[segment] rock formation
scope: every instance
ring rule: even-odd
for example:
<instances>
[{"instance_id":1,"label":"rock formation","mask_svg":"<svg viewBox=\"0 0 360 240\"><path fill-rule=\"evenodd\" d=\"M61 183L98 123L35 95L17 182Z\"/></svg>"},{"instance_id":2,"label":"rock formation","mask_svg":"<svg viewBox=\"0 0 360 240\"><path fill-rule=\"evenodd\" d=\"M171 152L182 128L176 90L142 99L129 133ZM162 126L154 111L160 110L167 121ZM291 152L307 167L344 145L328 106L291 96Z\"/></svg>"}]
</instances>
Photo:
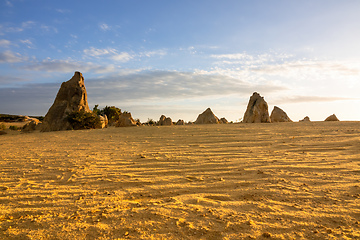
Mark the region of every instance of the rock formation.
<instances>
[{"instance_id":1,"label":"rock formation","mask_svg":"<svg viewBox=\"0 0 360 240\"><path fill-rule=\"evenodd\" d=\"M173 120L169 117L165 117L167 116L162 115L159 120L157 124L160 126L169 126L173 124L172 121Z\"/></svg>"},{"instance_id":2,"label":"rock formation","mask_svg":"<svg viewBox=\"0 0 360 240\"><path fill-rule=\"evenodd\" d=\"M274 106L274 108L270 116L271 122L292 122L292 121L288 116L283 110L276 106Z\"/></svg>"},{"instance_id":3,"label":"rock formation","mask_svg":"<svg viewBox=\"0 0 360 240\"><path fill-rule=\"evenodd\" d=\"M176 123L176 125L185 125L185 124L184 120L179 119Z\"/></svg>"},{"instance_id":4,"label":"rock formation","mask_svg":"<svg viewBox=\"0 0 360 240\"><path fill-rule=\"evenodd\" d=\"M195 122L195 124L215 124L219 123L219 120L211 110L210 108L207 108L204 112L200 114Z\"/></svg>"},{"instance_id":5,"label":"rock formation","mask_svg":"<svg viewBox=\"0 0 360 240\"><path fill-rule=\"evenodd\" d=\"M337 115L333 114L331 115L324 120L326 121L339 121L339 119L335 116Z\"/></svg>"},{"instance_id":6,"label":"rock formation","mask_svg":"<svg viewBox=\"0 0 360 240\"><path fill-rule=\"evenodd\" d=\"M32 132L36 130L40 130L41 128L41 122L37 119L32 119L30 122L23 126L22 131L23 132Z\"/></svg>"},{"instance_id":7,"label":"rock formation","mask_svg":"<svg viewBox=\"0 0 360 240\"><path fill-rule=\"evenodd\" d=\"M303 117L305 118L299 121L300 122L310 122L310 118L307 116L305 117Z\"/></svg>"},{"instance_id":8,"label":"rock formation","mask_svg":"<svg viewBox=\"0 0 360 240\"><path fill-rule=\"evenodd\" d=\"M263 97L262 97L256 92L254 92L252 96L250 98L243 120L244 123L269 123L271 122L268 111L268 106L266 102Z\"/></svg>"},{"instance_id":9,"label":"rock formation","mask_svg":"<svg viewBox=\"0 0 360 240\"><path fill-rule=\"evenodd\" d=\"M220 119L219 122L223 124L227 124L228 122L226 118L224 117Z\"/></svg>"},{"instance_id":10,"label":"rock formation","mask_svg":"<svg viewBox=\"0 0 360 240\"><path fill-rule=\"evenodd\" d=\"M100 115L99 117L100 117L101 126L102 128L106 128L107 127L109 122L107 116L108 115L102 115L104 116Z\"/></svg>"},{"instance_id":11,"label":"rock formation","mask_svg":"<svg viewBox=\"0 0 360 240\"><path fill-rule=\"evenodd\" d=\"M137 124L136 122L132 117L130 112L125 112L121 114L118 121L116 122L115 127L124 127L137 126Z\"/></svg>"},{"instance_id":12,"label":"rock formation","mask_svg":"<svg viewBox=\"0 0 360 240\"><path fill-rule=\"evenodd\" d=\"M73 129L72 124L69 122L68 117L70 114L79 112L86 113L93 113L89 108L87 98L87 94L84 82L84 78L80 72L75 72L74 76L69 80L67 82L63 82L58 92L54 102L48 111L43 121L41 129L42 132L51 131L69 130ZM96 118L96 114L92 117Z\"/></svg>"}]
</instances>

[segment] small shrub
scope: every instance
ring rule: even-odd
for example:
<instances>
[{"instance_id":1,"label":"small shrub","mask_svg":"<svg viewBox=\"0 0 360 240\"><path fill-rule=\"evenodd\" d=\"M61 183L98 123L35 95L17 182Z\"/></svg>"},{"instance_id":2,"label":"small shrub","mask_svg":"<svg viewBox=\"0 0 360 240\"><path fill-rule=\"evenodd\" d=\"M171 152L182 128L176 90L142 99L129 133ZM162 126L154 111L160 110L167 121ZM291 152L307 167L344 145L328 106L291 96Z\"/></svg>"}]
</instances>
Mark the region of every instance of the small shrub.
<instances>
[{"instance_id":1,"label":"small shrub","mask_svg":"<svg viewBox=\"0 0 360 240\"><path fill-rule=\"evenodd\" d=\"M108 119L109 123L112 122L116 122L120 117L122 113L121 114L121 109L118 108L114 106L108 107L110 106L106 106L105 108L101 110L101 115L106 115Z\"/></svg>"},{"instance_id":2,"label":"small shrub","mask_svg":"<svg viewBox=\"0 0 360 240\"><path fill-rule=\"evenodd\" d=\"M136 125L140 126L141 124L141 123L140 119L136 118L138 119L135 119Z\"/></svg>"},{"instance_id":3,"label":"small shrub","mask_svg":"<svg viewBox=\"0 0 360 240\"><path fill-rule=\"evenodd\" d=\"M6 125L2 123L0 125L0 130L5 130L6 129Z\"/></svg>"},{"instance_id":4,"label":"small shrub","mask_svg":"<svg viewBox=\"0 0 360 240\"><path fill-rule=\"evenodd\" d=\"M148 118L148 122L147 120L146 124L150 125L154 125L157 123L152 119Z\"/></svg>"},{"instance_id":5,"label":"small shrub","mask_svg":"<svg viewBox=\"0 0 360 240\"><path fill-rule=\"evenodd\" d=\"M67 119L71 125L74 130L86 129L90 129L101 128L102 125L100 120L99 116L94 113L90 112L81 111L77 112L73 112L68 115Z\"/></svg>"},{"instance_id":6,"label":"small shrub","mask_svg":"<svg viewBox=\"0 0 360 240\"><path fill-rule=\"evenodd\" d=\"M101 110L99 109L98 108L99 105L97 105L99 104L95 105L92 111L96 114L99 115L101 115Z\"/></svg>"},{"instance_id":7,"label":"small shrub","mask_svg":"<svg viewBox=\"0 0 360 240\"><path fill-rule=\"evenodd\" d=\"M14 131L18 130L18 127L16 126L10 125L12 126L9 126L10 131L11 130L15 130Z\"/></svg>"}]
</instances>

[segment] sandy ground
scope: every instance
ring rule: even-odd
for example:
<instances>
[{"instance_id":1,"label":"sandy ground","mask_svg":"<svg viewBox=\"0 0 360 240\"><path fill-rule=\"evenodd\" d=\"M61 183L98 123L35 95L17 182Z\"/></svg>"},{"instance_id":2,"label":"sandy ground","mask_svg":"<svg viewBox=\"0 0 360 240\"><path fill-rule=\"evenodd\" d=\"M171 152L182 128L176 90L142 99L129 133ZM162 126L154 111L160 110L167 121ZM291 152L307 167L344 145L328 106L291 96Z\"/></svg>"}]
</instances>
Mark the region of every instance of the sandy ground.
<instances>
[{"instance_id":1,"label":"sandy ground","mask_svg":"<svg viewBox=\"0 0 360 240\"><path fill-rule=\"evenodd\" d=\"M0 136L0 239L360 239L360 122L312 122L308 123L197 125L160 127L112 128L93 130L21 134L17 132Z\"/></svg>"}]
</instances>

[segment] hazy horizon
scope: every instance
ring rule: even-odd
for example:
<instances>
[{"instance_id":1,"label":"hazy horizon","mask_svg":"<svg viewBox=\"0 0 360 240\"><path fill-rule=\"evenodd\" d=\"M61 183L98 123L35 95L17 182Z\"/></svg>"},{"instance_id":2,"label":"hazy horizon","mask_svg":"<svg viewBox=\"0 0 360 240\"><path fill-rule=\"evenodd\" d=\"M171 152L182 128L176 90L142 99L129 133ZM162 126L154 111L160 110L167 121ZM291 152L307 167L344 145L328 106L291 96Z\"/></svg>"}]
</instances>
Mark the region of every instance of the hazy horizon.
<instances>
[{"instance_id":1,"label":"hazy horizon","mask_svg":"<svg viewBox=\"0 0 360 240\"><path fill-rule=\"evenodd\" d=\"M218 117L224 117L230 121L237 121L243 117L249 99L253 92L259 92L269 104L269 115L275 105L286 112L294 122L309 116L312 121L321 121L333 113L341 120L360 120L359 104L360 76L360 1L305 1L293 2L281 0L275 1L256 0L252 1L183 1L179 2L157 1L109 1L105 4L95 1L72 1L50 2L42 0L35 2L7 0L1 2L0 22L0 113L31 115L45 115L53 103L62 82L69 80L76 70L82 72L85 80L90 110L98 103L100 107L115 106L125 111L130 111L133 117L145 122L149 118L156 120L163 114L176 121L180 118L192 122L209 106Z\"/></svg>"}]
</instances>

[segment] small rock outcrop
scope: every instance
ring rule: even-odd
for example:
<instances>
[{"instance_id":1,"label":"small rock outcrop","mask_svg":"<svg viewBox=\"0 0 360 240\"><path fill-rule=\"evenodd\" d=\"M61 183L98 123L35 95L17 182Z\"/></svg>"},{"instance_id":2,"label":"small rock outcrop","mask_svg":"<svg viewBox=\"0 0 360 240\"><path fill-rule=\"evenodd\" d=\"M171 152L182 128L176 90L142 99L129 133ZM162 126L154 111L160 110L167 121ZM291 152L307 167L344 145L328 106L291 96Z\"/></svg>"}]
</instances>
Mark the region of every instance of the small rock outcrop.
<instances>
[{"instance_id":1,"label":"small rock outcrop","mask_svg":"<svg viewBox=\"0 0 360 240\"><path fill-rule=\"evenodd\" d=\"M210 108L207 108L204 112L199 115L197 119L194 123L197 124L215 124L219 123L219 119L215 115Z\"/></svg>"},{"instance_id":2,"label":"small rock outcrop","mask_svg":"<svg viewBox=\"0 0 360 240\"><path fill-rule=\"evenodd\" d=\"M163 115L162 114L157 124L160 126L168 126L173 125L172 120L170 117L167 117Z\"/></svg>"},{"instance_id":3,"label":"small rock outcrop","mask_svg":"<svg viewBox=\"0 0 360 240\"><path fill-rule=\"evenodd\" d=\"M115 127L124 127L137 126L137 122L133 119L130 112L123 112L119 117L118 121L116 122Z\"/></svg>"},{"instance_id":4,"label":"small rock outcrop","mask_svg":"<svg viewBox=\"0 0 360 240\"><path fill-rule=\"evenodd\" d=\"M108 115L100 115L99 118L100 118L101 126L102 128L106 128L107 127L109 122L107 116Z\"/></svg>"},{"instance_id":5,"label":"small rock outcrop","mask_svg":"<svg viewBox=\"0 0 360 240\"><path fill-rule=\"evenodd\" d=\"M264 99L264 98L260 96L257 92L254 92L252 96L250 98L243 120L244 123L270 123L271 121L268 111L268 105Z\"/></svg>"},{"instance_id":6,"label":"small rock outcrop","mask_svg":"<svg viewBox=\"0 0 360 240\"><path fill-rule=\"evenodd\" d=\"M324 120L326 121L339 121L339 119L335 116L337 115L333 114L331 115Z\"/></svg>"},{"instance_id":7,"label":"small rock outcrop","mask_svg":"<svg viewBox=\"0 0 360 240\"><path fill-rule=\"evenodd\" d=\"M74 76L69 80L67 82L63 82L58 92L54 102L46 114L42 124L41 131L45 132L50 131L70 130L75 129L72 124L69 120L69 115L72 114L75 116L79 115L94 119L99 118L96 114L92 116L93 114L88 105L86 88L85 87L84 78L80 72L75 72ZM81 129L81 123L77 122L77 126L76 129ZM87 125L85 128L91 128L96 127ZM80 112L82 114L75 115Z\"/></svg>"},{"instance_id":8,"label":"small rock outcrop","mask_svg":"<svg viewBox=\"0 0 360 240\"><path fill-rule=\"evenodd\" d=\"M310 118L307 116L305 117L304 118L304 119L298 121L301 122L310 122Z\"/></svg>"},{"instance_id":9,"label":"small rock outcrop","mask_svg":"<svg viewBox=\"0 0 360 240\"><path fill-rule=\"evenodd\" d=\"M270 116L271 122L292 122L292 121L284 111L280 108L276 106L274 106L274 110L273 108L272 112Z\"/></svg>"},{"instance_id":10,"label":"small rock outcrop","mask_svg":"<svg viewBox=\"0 0 360 240\"><path fill-rule=\"evenodd\" d=\"M176 125L185 125L185 124L184 120L179 119L176 123Z\"/></svg>"},{"instance_id":11,"label":"small rock outcrop","mask_svg":"<svg viewBox=\"0 0 360 240\"><path fill-rule=\"evenodd\" d=\"M32 132L36 130L40 130L41 128L41 122L37 119L32 119L30 122L23 126L22 131L23 132Z\"/></svg>"},{"instance_id":12,"label":"small rock outcrop","mask_svg":"<svg viewBox=\"0 0 360 240\"><path fill-rule=\"evenodd\" d=\"M220 119L219 122L223 124L227 124L228 122L226 118L224 117Z\"/></svg>"}]
</instances>

